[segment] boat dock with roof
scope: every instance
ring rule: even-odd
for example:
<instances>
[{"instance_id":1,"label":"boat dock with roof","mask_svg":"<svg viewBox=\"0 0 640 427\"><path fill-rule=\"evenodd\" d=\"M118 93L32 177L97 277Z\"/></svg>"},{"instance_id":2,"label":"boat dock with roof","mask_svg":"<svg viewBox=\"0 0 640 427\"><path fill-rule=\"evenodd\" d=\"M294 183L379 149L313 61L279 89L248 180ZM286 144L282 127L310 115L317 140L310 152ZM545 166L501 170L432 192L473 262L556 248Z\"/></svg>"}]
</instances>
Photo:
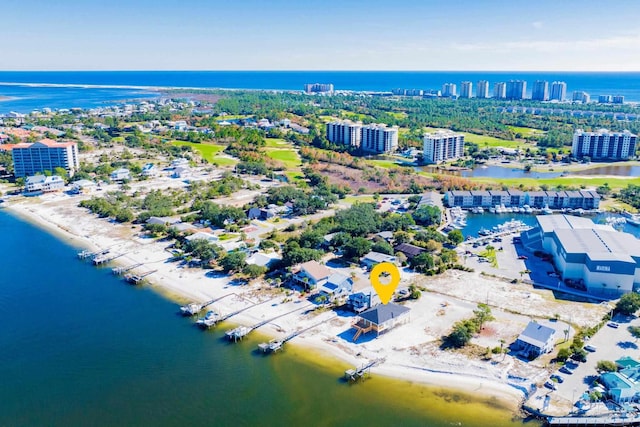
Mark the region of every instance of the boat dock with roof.
<instances>
[{"instance_id":1,"label":"boat dock with roof","mask_svg":"<svg viewBox=\"0 0 640 427\"><path fill-rule=\"evenodd\" d=\"M182 315L187 316L193 316L197 314L205 308L214 303L227 297L231 295L235 295L234 293L230 293L223 296L201 303L193 302L180 307L180 311Z\"/></svg>"}]
</instances>

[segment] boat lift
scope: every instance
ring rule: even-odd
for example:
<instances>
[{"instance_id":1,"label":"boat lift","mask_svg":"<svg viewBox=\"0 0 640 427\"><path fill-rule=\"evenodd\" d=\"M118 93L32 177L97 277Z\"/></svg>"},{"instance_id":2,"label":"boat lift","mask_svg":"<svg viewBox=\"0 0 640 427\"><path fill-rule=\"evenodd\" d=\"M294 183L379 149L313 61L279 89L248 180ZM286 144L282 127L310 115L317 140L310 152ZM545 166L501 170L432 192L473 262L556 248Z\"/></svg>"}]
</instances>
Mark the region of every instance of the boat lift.
<instances>
[{"instance_id":1,"label":"boat lift","mask_svg":"<svg viewBox=\"0 0 640 427\"><path fill-rule=\"evenodd\" d=\"M120 275L143 265L142 263L138 263L133 265L127 266L116 267L112 269L112 273L115 275Z\"/></svg>"},{"instance_id":2,"label":"boat lift","mask_svg":"<svg viewBox=\"0 0 640 427\"><path fill-rule=\"evenodd\" d=\"M227 319L243 312L251 308L269 301L271 300L267 300L262 302L254 303L245 307L229 313L223 316L219 315L215 310L209 311L205 317L197 320L196 323L199 326L207 329L215 326L219 323Z\"/></svg>"},{"instance_id":3,"label":"boat lift","mask_svg":"<svg viewBox=\"0 0 640 427\"><path fill-rule=\"evenodd\" d=\"M206 302L202 303L193 302L186 305L180 307L180 311L183 316L193 316L197 314L205 308L210 305L231 295L237 295L233 293L230 293L225 295L211 300Z\"/></svg>"},{"instance_id":4,"label":"boat lift","mask_svg":"<svg viewBox=\"0 0 640 427\"><path fill-rule=\"evenodd\" d=\"M380 358L371 361L365 364L358 368L346 370L344 374L345 379L349 382L356 382L367 377L370 373L370 369L384 362L386 358Z\"/></svg>"},{"instance_id":5,"label":"boat lift","mask_svg":"<svg viewBox=\"0 0 640 427\"><path fill-rule=\"evenodd\" d=\"M152 270L142 273L138 274L128 273L124 275L124 279L126 282L130 284L137 285L143 282L145 278L151 274L155 273L158 270Z\"/></svg>"}]
</instances>

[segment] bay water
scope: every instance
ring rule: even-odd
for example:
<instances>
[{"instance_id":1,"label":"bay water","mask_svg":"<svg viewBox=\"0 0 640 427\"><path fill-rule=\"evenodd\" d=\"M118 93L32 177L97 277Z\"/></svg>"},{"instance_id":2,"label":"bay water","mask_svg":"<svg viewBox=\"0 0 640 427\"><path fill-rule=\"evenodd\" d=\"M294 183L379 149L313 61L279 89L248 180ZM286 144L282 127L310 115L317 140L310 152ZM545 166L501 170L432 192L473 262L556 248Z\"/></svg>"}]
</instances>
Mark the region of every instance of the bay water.
<instances>
[{"instance_id":1,"label":"bay water","mask_svg":"<svg viewBox=\"0 0 640 427\"><path fill-rule=\"evenodd\" d=\"M418 425L425 426L514 426L523 424L498 403L479 392L473 395L374 376L361 384L349 385L340 380L347 365L290 343L283 353L265 357L255 350L258 342L265 338L257 335L235 345L223 340L223 333L230 325L223 325L207 333L193 327L193 320L177 316L177 304L162 297L149 286L131 287L112 275L109 268L96 268L75 258L77 249L38 228L0 210L0 233L3 250L0 267L0 426L106 426L121 425L154 426L200 425L233 426L273 425L352 426Z\"/></svg>"}]
</instances>

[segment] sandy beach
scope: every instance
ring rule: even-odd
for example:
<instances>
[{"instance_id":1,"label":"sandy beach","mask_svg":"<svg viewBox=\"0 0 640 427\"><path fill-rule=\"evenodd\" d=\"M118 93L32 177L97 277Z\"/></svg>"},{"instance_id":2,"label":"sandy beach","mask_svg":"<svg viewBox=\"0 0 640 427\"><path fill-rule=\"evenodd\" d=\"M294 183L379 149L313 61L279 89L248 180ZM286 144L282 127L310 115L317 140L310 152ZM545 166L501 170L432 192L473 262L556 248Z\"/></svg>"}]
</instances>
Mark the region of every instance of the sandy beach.
<instances>
[{"instance_id":1,"label":"sandy beach","mask_svg":"<svg viewBox=\"0 0 640 427\"><path fill-rule=\"evenodd\" d=\"M459 390L499 399L516 410L524 397L523 390L542 383L548 376L547 359L528 364L512 356L494 355L488 359L440 349L439 338L447 333L454 322L471 316L477 301L482 302L489 291L496 302L502 292L506 307L514 289L507 290L503 282L480 277L476 273L450 272L432 279L403 272L404 286L413 280L426 280L428 289L419 300L405 303L411 309L410 322L378 337L368 334L353 342L352 313L315 310L310 302L287 289L272 287L263 282L234 287L227 276L200 269L185 268L167 260L172 256L166 249L170 242L145 237L138 226L117 224L97 217L77 206L82 197L72 197L62 194L48 194L38 198L16 197L3 204L10 213L33 223L58 236L79 249L110 249L111 253L120 255L115 262L119 265L144 264L133 271L140 273L155 271L148 278L148 285L178 304L194 301L202 302L229 295L212 305L223 315L249 306L245 311L231 318L229 322L248 326L280 316L259 329L261 333L276 338L284 337L294 331L322 322L319 326L295 338L290 345L302 346L314 352L343 361L355 367L373 359L384 358L385 362L374 368L373 373L444 388ZM548 291L529 289L527 315L517 315L494 308L495 321L489 322L475 342L482 347L494 347L502 341L510 343L524 327L531 316L575 312L571 305L551 305ZM576 313L574 321L588 323L591 317L580 318ZM476 294L469 292L469 282L475 281Z\"/></svg>"}]
</instances>

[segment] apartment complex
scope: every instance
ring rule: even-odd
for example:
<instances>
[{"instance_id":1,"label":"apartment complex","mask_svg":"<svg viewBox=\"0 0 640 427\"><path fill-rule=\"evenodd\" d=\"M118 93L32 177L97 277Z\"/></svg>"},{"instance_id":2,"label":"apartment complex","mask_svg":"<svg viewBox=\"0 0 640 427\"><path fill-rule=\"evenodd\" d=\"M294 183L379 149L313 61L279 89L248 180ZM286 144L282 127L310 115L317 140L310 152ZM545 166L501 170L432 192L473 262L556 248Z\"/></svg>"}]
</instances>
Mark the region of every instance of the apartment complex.
<instances>
[{"instance_id":1,"label":"apartment complex","mask_svg":"<svg viewBox=\"0 0 640 427\"><path fill-rule=\"evenodd\" d=\"M572 100L575 102L589 103L590 101L590 96L587 92L581 91L574 91L573 94Z\"/></svg>"},{"instance_id":2,"label":"apartment complex","mask_svg":"<svg viewBox=\"0 0 640 427\"><path fill-rule=\"evenodd\" d=\"M574 134L572 145L572 156L576 158L582 158L587 156L594 160L626 160L635 155L637 139L637 135L633 134L626 130L622 132L611 132L605 128L594 132L586 132L581 129L577 129Z\"/></svg>"},{"instance_id":3,"label":"apartment complex","mask_svg":"<svg viewBox=\"0 0 640 427\"><path fill-rule=\"evenodd\" d=\"M489 82L485 80L480 80L477 82L476 89L476 98L479 98L484 99L489 98Z\"/></svg>"},{"instance_id":4,"label":"apartment complex","mask_svg":"<svg viewBox=\"0 0 640 427\"><path fill-rule=\"evenodd\" d=\"M326 126L327 138L331 143L346 145L360 148L362 132L362 123L355 123L348 120L343 121L339 121L328 123Z\"/></svg>"},{"instance_id":5,"label":"apartment complex","mask_svg":"<svg viewBox=\"0 0 640 427\"><path fill-rule=\"evenodd\" d=\"M327 138L331 143L346 145L362 149L363 151L377 153L385 153L395 151L398 145L398 127L388 127L383 124L375 124L365 125L346 120L333 122L326 124Z\"/></svg>"},{"instance_id":6,"label":"apartment complex","mask_svg":"<svg viewBox=\"0 0 640 427\"><path fill-rule=\"evenodd\" d=\"M506 85L506 98L512 100L520 100L525 99L526 95L526 88L527 82L522 80L510 80Z\"/></svg>"},{"instance_id":7,"label":"apartment complex","mask_svg":"<svg viewBox=\"0 0 640 427\"><path fill-rule=\"evenodd\" d=\"M554 81L551 86L551 90L550 99L553 100L563 101L566 97L567 86L565 82L559 81Z\"/></svg>"},{"instance_id":8,"label":"apartment complex","mask_svg":"<svg viewBox=\"0 0 640 427\"><path fill-rule=\"evenodd\" d=\"M494 85L494 89L493 96L496 99L506 99L507 94L506 89L506 83L502 82L498 82Z\"/></svg>"},{"instance_id":9,"label":"apartment complex","mask_svg":"<svg viewBox=\"0 0 640 427\"><path fill-rule=\"evenodd\" d=\"M332 84L327 84L316 83L312 84L306 84L304 85L304 89L306 93L332 93L334 90L334 85Z\"/></svg>"},{"instance_id":10,"label":"apartment complex","mask_svg":"<svg viewBox=\"0 0 640 427\"><path fill-rule=\"evenodd\" d=\"M551 209L579 209L590 210L599 208L600 196L596 191L533 191L525 192L517 190L480 190L476 191L449 191L445 193L443 201L446 206L451 207L456 206L467 209L478 207L489 208L496 206L515 207L523 207L527 205L533 208L541 209L547 207Z\"/></svg>"},{"instance_id":11,"label":"apartment complex","mask_svg":"<svg viewBox=\"0 0 640 427\"><path fill-rule=\"evenodd\" d=\"M55 168L59 167L65 169L70 177L80 168L77 144L73 142L65 142L59 143L55 141L47 139L42 140L34 143L26 143L16 144L12 149L12 154L15 177L21 177L30 176L47 171L53 172Z\"/></svg>"},{"instance_id":12,"label":"apartment complex","mask_svg":"<svg viewBox=\"0 0 640 427\"><path fill-rule=\"evenodd\" d=\"M457 95L457 87L455 83L446 83L442 85L442 96L445 97L456 97Z\"/></svg>"},{"instance_id":13,"label":"apartment complex","mask_svg":"<svg viewBox=\"0 0 640 427\"><path fill-rule=\"evenodd\" d=\"M438 132L424 134L424 146L423 157L425 162L430 163L437 163L448 160L458 158L463 156L464 140L464 135L450 131L436 131Z\"/></svg>"},{"instance_id":14,"label":"apartment complex","mask_svg":"<svg viewBox=\"0 0 640 427\"><path fill-rule=\"evenodd\" d=\"M465 81L461 82L461 88L460 97L463 98L472 98L472 90L473 86L472 82L468 81Z\"/></svg>"},{"instance_id":15,"label":"apartment complex","mask_svg":"<svg viewBox=\"0 0 640 427\"><path fill-rule=\"evenodd\" d=\"M547 81L538 80L534 82L532 91L532 95L531 99L539 101L545 101L549 100L549 86Z\"/></svg>"},{"instance_id":16,"label":"apartment complex","mask_svg":"<svg viewBox=\"0 0 640 427\"><path fill-rule=\"evenodd\" d=\"M375 153L388 153L396 150L398 146L398 126L388 127L384 124L371 124L362 127L361 140L361 148L363 151Z\"/></svg>"}]
</instances>

